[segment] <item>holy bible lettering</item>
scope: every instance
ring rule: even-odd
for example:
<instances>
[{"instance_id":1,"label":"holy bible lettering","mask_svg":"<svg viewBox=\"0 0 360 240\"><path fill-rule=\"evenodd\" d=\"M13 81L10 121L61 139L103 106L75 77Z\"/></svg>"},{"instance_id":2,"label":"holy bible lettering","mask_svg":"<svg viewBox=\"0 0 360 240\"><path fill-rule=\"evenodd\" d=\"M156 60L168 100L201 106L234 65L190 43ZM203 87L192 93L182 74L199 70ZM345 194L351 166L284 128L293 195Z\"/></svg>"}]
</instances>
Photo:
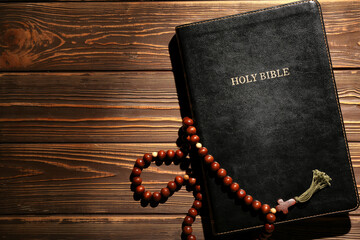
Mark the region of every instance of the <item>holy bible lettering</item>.
<instances>
[{"instance_id":1,"label":"holy bible lettering","mask_svg":"<svg viewBox=\"0 0 360 240\"><path fill-rule=\"evenodd\" d=\"M239 76L233 77L231 79L232 86L239 85L239 84L252 83L257 81L258 80L265 80L279 78L283 77L288 76L290 75L290 71L288 67L280 69L266 71L264 72L254 73L246 75Z\"/></svg>"}]
</instances>

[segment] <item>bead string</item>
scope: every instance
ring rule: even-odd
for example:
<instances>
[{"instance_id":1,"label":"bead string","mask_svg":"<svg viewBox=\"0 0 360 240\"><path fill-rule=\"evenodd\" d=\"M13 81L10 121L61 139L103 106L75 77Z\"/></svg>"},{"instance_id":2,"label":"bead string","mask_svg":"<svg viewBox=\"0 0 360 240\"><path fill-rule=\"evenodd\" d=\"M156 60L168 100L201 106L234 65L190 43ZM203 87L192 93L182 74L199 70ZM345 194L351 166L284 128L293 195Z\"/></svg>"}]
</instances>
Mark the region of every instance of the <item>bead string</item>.
<instances>
[{"instance_id":1,"label":"bead string","mask_svg":"<svg viewBox=\"0 0 360 240\"><path fill-rule=\"evenodd\" d=\"M257 239L268 239L274 230L273 224L276 220L277 208L271 208L269 204L262 204L259 200L254 200L252 196L246 193L245 189L240 189L240 185L234 181L231 177L227 175L227 171L221 167L219 163L215 161L213 156L208 153L208 149L201 144L199 136L196 133L193 120L185 116L179 135L180 143L181 147L175 151L171 150L166 151L162 150L151 154L145 153L142 158L137 159L130 177L131 181L131 188L137 196L146 202L151 202L156 204L165 202L173 193L181 189L182 186L186 186L187 190L193 192L195 199L192 206L183 221L182 228L182 234L181 238L185 240L196 240L196 238L192 233L192 225L202 206L202 197L201 188L199 182L194 175L190 166L187 156L192 149L197 149L197 153L203 160L208 169L216 174L217 177L222 180L223 185L227 187L231 192L235 194L238 199L242 199L246 205L251 206L255 211L259 211L265 215L265 222L263 230ZM167 185L158 192L151 193L150 191L146 191L142 184L142 180L140 176L143 170L149 167L153 161L159 166L164 162L169 165L172 162L185 165L186 174L183 176L176 176L174 181L169 181Z\"/></svg>"}]
</instances>

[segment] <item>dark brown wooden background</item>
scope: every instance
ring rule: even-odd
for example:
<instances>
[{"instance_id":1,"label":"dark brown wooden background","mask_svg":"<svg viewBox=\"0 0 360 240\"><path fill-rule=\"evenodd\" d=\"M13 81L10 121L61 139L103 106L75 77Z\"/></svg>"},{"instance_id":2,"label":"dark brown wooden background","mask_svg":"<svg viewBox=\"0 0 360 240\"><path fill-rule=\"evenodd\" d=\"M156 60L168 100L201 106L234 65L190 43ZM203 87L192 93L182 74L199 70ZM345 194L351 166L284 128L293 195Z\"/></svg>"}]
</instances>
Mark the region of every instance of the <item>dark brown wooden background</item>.
<instances>
[{"instance_id":1,"label":"dark brown wooden background","mask_svg":"<svg viewBox=\"0 0 360 240\"><path fill-rule=\"evenodd\" d=\"M0 239L179 239L182 220L193 199L184 189L177 193L166 203L156 208L140 206L133 198L129 183L129 174L136 158L147 152L173 148L181 120L179 103L169 56L168 45L175 32L174 27L181 24L253 10L290 2L286 0L276 1L259 1L155 2L0 2L0 205ZM354 168L358 183L360 175L360 2L355 0L321 0L328 39ZM281 239L312 239L316 238L335 239L360 239L360 219L359 210L347 215L327 217L301 222L282 227L275 237ZM182 173L177 166L164 167L151 167L142 175L146 185L151 191L159 189L177 174ZM201 222L197 221L193 228L199 239L204 239Z\"/></svg>"}]
</instances>

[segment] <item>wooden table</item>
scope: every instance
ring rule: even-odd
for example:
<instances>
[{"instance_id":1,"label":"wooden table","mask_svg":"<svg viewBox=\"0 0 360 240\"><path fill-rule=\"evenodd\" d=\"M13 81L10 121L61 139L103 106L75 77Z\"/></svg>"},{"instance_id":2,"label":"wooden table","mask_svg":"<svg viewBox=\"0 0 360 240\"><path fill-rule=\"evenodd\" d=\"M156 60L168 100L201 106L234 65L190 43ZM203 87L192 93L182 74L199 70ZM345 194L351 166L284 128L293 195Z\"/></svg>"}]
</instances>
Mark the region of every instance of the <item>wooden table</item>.
<instances>
[{"instance_id":1,"label":"wooden table","mask_svg":"<svg viewBox=\"0 0 360 240\"><path fill-rule=\"evenodd\" d=\"M178 128L181 123L180 108L169 56L168 46L175 33L174 27L181 24L253 10L290 2L286 0L274 1L255 1L159 2L6 2L0 3L0 189L0 235L2 239L179 239L182 219L194 200L184 189L178 192L164 204L160 204L157 208L143 207L134 198L130 190L129 175L135 160L145 152L174 148ZM324 18L354 169L359 183L360 170L360 2L355 0L321 0ZM360 235L360 212L356 211L346 215L324 217L279 227L279 231L273 236L277 239L358 239ZM183 174L177 166L150 167L142 176L149 190L158 190L177 174ZM194 231L199 239L204 239L201 221L194 223Z\"/></svg>"}]
</instances>

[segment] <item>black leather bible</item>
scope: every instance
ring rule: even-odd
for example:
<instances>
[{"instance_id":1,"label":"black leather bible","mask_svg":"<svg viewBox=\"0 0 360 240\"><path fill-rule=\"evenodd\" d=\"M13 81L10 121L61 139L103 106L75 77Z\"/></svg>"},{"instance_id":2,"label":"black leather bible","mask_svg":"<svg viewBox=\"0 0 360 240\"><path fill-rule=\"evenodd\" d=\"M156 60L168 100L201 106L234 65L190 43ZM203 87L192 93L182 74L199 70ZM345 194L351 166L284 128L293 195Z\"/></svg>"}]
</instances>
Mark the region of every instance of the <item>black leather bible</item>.
<instances>
[{"instance_id":1,"label":"black leather bible","mask_svg":"<svg viewBox=\"0 0 360 240\"><path fill-rule=\"evenodd\" d=\"M286 200L303 193L310 185L314 168L325 172L332 178L331 186L319 191L307 203L294 205L288 214L278 217L276 224L312 217L349 211L358 208L358 194L353 171L343 122L319 3L315 1L300 1L284 5L200 22L187 24L176 27L176 33L182 60L193 117L196 123L201 142L228 173L249 194L261 202L276 206L279 198ZM204 170L206 191L211 217L212 226L214 234L224 234L263 226L264 220L257 214L237 201L216 179Z\"/></svg>"}]
</instances>

